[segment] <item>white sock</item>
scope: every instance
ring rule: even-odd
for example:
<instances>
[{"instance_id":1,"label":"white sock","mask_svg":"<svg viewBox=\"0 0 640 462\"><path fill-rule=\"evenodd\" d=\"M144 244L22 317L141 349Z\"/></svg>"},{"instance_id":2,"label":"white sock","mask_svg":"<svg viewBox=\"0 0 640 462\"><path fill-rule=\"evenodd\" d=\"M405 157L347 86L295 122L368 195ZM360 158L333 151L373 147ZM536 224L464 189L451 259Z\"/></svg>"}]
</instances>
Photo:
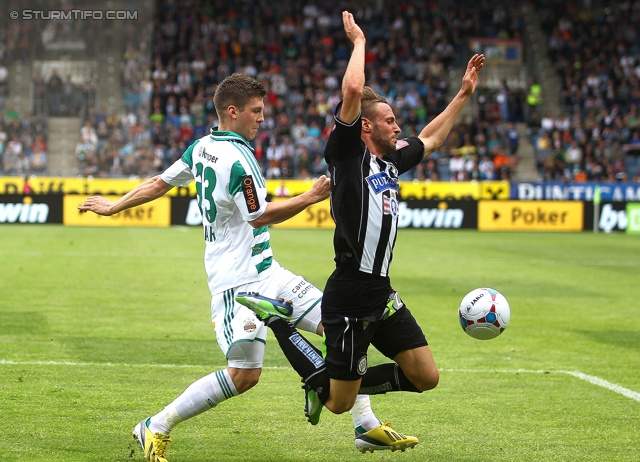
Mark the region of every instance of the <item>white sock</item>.
<instances>
[{"instance_id":1,"label":"white sock","mask_svg":"<svg viewBox=\"0 0 640 462\"><path fill-rule=\"evenodd\" d=\"M157 414L150 419L149 428L153 433L169 434L175 425L183 421L200 414L216 406L220 403L238 394L234 384L227 370L224 369L205 376L190 385L184 392Z\"/></svg>"},{"instance_id":2,"label":"white sock","mask_svg":"<svg viewBox=\"0 0 640 462\"><path fill-rule=\"evenodd\" d=\"M368 431L382 424L381 423L374 413L371 407L369 395L362 395L358 394L354 405L350 411L355 428L361 427L366 431Z\"/></svg>"}]
</instances>

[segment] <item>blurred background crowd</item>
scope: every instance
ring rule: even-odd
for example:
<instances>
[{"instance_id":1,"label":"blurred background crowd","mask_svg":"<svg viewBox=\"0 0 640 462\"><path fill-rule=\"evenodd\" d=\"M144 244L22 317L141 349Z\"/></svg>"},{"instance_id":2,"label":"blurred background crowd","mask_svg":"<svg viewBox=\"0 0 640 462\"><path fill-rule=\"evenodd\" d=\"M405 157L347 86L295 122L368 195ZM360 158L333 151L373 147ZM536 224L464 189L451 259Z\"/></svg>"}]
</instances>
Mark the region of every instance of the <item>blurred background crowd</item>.
<instances>
[{"instance_id":1,"label":"blurred background crowd","mask_svg":"<svg viewBox=\"0 0 640 462\"><path fill-rule=\"evenodd\" d=\"M73 175L100 177L152 176L168 167L196 139L207 134L218 122L212 98L217 83L233 72L244 72L257 78L266 86L265 121L252 146L266 178L311 178L327 172L322 153L333 122L333 109L340 98L342 76L351 51L340 21L344 3L331 0L283 0L275 3L261 0L167 0L145 1L123 0L116 4L124 9L149 8L151 20L122 21L116 67L123 100L119 107L106 109L99 92L101 75L95 68L67 76L45 66L42 57L79 48L91 50L98 40L91 21L47 19L15 21L0 17L0 121L0 175L52 174L48 158L51 118L77 118L80 128L68 153L73 157ZM640 181L640 80L639 1L623 1L597 7L598 2L527 1L544 35L545 55L552 61L560 93L551 106L535 72L526 72L519 80L500 79L490 85L480 85L468 112L461 117L443 146L401 179L418 181L517 180L523 149L533 150L534 170L539 179L551 181ZM366 69L367 83L391 103L405 136L415 135L434 117L441 112L458 89L467 61L473 53L469 39L482 38L526 41L529 33L518 1L400 1L380 0L349 3L367 38ZM32 65L29 110L18 110L11 100L11 68ZM96 9L90 2L79 0L31 0L31 9L54 10ZM3 9L23 11L25 2L9 0ZM523 56L532 69L532 56Z\"/></svg>"}]
</instances>

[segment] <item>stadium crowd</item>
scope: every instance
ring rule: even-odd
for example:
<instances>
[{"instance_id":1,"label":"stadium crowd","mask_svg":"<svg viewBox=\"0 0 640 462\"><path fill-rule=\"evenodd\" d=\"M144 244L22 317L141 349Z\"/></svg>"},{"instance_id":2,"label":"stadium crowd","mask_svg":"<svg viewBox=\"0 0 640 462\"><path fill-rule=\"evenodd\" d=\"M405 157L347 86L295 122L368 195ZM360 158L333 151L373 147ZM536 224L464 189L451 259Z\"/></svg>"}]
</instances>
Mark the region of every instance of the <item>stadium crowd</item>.
<instances>
[{"instance_id":1,"label":"stadium crowd","mask_svg":"<svg viewBox=\"0 0 640 462\"><path fill-rule=\"evenodd\" d=\"M245 72L261 80L269 90L265 103L265 121L253 145L266 178L309 178L327 172L322 153L332 122L332 110L340 97L340 80L350 48L340 32L339 1L286 0L275 6L254 0L230 3L157 0L154 23L127 25L121 66L125 105L120 112L107 113L84 98L80 112L84 120L76 149L80 176L150 176L166 168L196 139L206 134L217 122L212 97L216 83L233 72ZM558 0L533 0L543 28L549 39L549 52L563 84L562 113L544 114L523 110L524 97L504 84L493 96L501 105L497 117L480 109L457 124L443 147L401 178L423 180L510 179L518 165L518 152L521 141L533 143L541 176L547 180L570 181L603 180L638 180L640 132L639 111L639 48L635 39L640 1L624 2L606 9L601 15ZM523 32L522 19L509 2L466 2L432 2L420 9L411 2L384 1L379 12L366 2L354 2L354 12L367 37L367 83L386 97L393 106L405 136L415 134L448 103L448 69L462 64L469 53L465 41L471 37L521 38ZM29 158L36 137L46 146L46 112L51 102L36 109L30 117L21 117L19 136ZM23 174L5 166L3 131L8 145L17 126L9 121L5 107L0 140L3 174ZM529 138L520 141L515 122L527 123ZM14 39L10 59L22 59L24 52Z\"/></svg>"},{"instance_id":2,"label":"stadium crowd","mask_svg":"<svg viewBox=\"0 0 640 462\"><path fill-rule=\"evenodd\" d=\"M625 1L613 3L597 13L575 2L565 2L554 0L538 0L535 8L540 17L542 29L548 38L548 55L556 67L562 90L561 104L562 114L544 114L530 122L530 126L539 128L532 140L536 146L539 169L545 180L578 181L640 181L640 44L638 33L640 22L640 1Z\"/></svg>"},{"instance_id":3,"label":"stadium crowd","mask_svg":"<svg viewBox=\"0 0 640 462\"><path fill-rule=\"evenodd\" d=\"M0 30L0 173L6 175L25 175L31 172L43 172L46 168L46 142L47 128L46 117L31 117L20 113L13 104L9 103L10 82L9 67L11 63L22 58L26 58L25 49L27 45L26 39L21 38L16 32L15 25L11 28L8 17L2 19Z\"/></svg>"},{"instance_id":4,"label":"stadium crowd","mask_svg":"<svg viewBox=\"0 0 640 462\"><path fill-rule=\"evenodd\" d=\"M336 77L341 74L349 53L348 43L342 38L339 2L283 2L276 8L254 0L235 4L207 4L197 7L190 2L158 2L151 44L139 40L140 30L128 29L122 68L125 103L122 114L109 116L98 111L91 125L95 132L87 140L82 134L77 151L81 174L97 176L132 175L148 176L166 168L195 140L217 124L212 98L216 83L233 72L245 72L261 80L268 90L265 107L265 121L254 143L257 157L267 178L308 178L327 172L322 153L332 122L332 110L340 97L340 83ZM500 7L496 10L487 4L468 8L468 14L452 6L417 9L410 3L386 2L384 11L375 11L362 2L355 14L365 26L370 48L367 57L368 83L392 103L406 135L414 134L448 103L447 68L459 62L460 49L466 38L479 35L518 37L521 33L521 22L515 13ZM458 124L444 148L429 158L403 179L478 179L509 178L517 156L508 143L509 127L500 121L471 121ZM92 133L88 126L83 126L84 133ZM462 144L469 137L474 143Z\"/></svg>"}]
</instances>

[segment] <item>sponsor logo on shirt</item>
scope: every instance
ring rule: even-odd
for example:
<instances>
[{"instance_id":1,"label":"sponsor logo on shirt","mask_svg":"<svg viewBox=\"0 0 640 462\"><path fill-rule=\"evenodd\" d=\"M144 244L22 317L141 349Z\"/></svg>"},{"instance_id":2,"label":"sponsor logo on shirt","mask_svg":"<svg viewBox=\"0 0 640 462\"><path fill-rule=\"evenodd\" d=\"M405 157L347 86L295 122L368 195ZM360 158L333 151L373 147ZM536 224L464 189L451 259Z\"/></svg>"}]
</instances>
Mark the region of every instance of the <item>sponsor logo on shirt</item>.
<instances>
[{"instance_id":1,"label":"sponsor logo on shirt","mask_svg":"<svg viewBox=\"0 0 640 462\"><path fill-rule=\"evenodd\" d=\"M390 197L383 196L383 214L388 215L397 216L398 210L398 202L394 194Z\"/></svg>"},{"instance_id":2,"label":"sponsor logo on shirt","mask_svg":"<svg viewBox=\"0 0 640 462\"><path fill-rule=\"evenodd\" d=\"M242 184L242 189L248 211L251 213L258 211L260 207L259 201L256 193L255 184L252 176L250 175L243 179Z\"/></svg>"},{"instance_id":3,"label":"sponsor logo on shirt","mask_svg":"<svg viewBox=\"0 0 640 462\"><path fill-rule=\"evenodd\" d=\"M377 194L379 194L386 190L398 191L398 179L390 177L386 172L381 172L370 176L366 178L372 190Z\"/></svg>"}]
</instances>

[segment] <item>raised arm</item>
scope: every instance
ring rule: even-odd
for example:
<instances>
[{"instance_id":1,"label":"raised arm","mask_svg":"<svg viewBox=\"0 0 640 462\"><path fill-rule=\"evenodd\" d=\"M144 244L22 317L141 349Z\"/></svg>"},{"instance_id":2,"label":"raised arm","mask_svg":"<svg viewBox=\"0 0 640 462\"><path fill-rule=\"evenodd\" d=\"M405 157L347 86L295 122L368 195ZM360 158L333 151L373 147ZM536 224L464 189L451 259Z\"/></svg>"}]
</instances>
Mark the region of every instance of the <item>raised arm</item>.
<instances>
[{"instance_id":1,"label":"raised arm","mask_svg":"<svg viewBox=\"0 0 640 462\"><path fill-rule=\"evenodd\" d=\"M85 212L90 211L100 215L109 216L117 213L123 210L137 206L155 200L165 194L174 187L167 183L158 175L145 181L113 203L101 196L94 196L87 198L83 205L78 206L78 210Z\"/></svg>"},{"instance_id":2,"label":"raised arm","mask_svg":"<svg viewBox=\"0 0 640 462\"><path fill-rule=\"evenodd\" d=\"M462 85L459 91L443 112L431 121L418 135L425 147L425 155L432 153L442 145L446 139L467 102L475 90L478 82L479 72L483 67L485 60L484 55L475 54L469 61L464 75L462 81Z\"/></svg>"},{"instance_id":3,"label":"raised arm","mask_svg":"<svg viewBox=\"0 0 640 462\"><path fill-rule=\"evenodd\" d=\"M352 14L344 10L342 14L344 28L348 38L353 44L353 50L344 75L342 83L342 87L343 101L338 118L346 124L350 124L355 121L360 112L361 106L361 97L365 82L365 74L364 70L365 58L365 48L366 40L363 31L356 23Z\"/></svg>"},{"instance_id":4,"label":"raised arm","mask_svg":"<svg viewBox=\"0 0 640 462\"><path fill-rule=\"evenodd\" d=\"M299 195L283 201L273 202L268 203L266 211L257 219L248 223L254 228L258 228L283 222L301 212L309 206L328 198L330 193L330 180L322 174L314 183L311 189Z\"/></svg>"}]
</instances>

